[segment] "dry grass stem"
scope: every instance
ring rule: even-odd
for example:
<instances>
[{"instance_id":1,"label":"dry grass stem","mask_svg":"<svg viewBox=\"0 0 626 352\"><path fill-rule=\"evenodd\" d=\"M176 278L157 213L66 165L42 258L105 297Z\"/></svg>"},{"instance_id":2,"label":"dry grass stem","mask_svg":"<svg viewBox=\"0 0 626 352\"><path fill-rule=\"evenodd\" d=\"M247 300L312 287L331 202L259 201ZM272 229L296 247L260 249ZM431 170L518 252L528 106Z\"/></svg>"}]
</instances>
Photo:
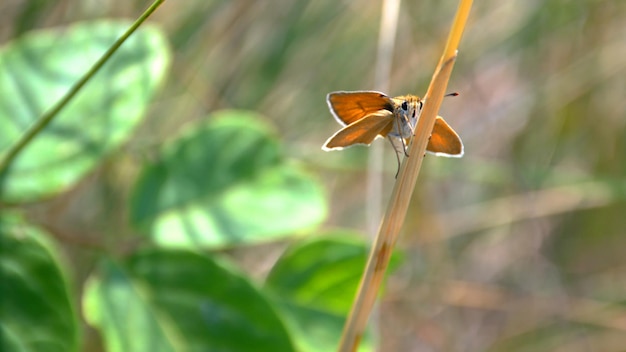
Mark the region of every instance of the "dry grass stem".
<instances>
[{"instance_id":1,"label":"dry grass stem","mask_svg":"<svg viewBox=\"0 0 626 352\"><path fill-rule=\"evenodd\" d=\"M391 254L403 224L423 159L427 144L453 68L459 43L468 17L472 2L471 0L461 0L444 52L436 69L425 97L425 104L416 128L416 134L408 152L412 157L406 158L402 164L399 175L393 189L391 199L369 256L367 264L359 286L359 289L346 323L338 350L343 352L356 351L367 324L368 318L374 304L387 268Z\"/></svg>"}]
</instances>

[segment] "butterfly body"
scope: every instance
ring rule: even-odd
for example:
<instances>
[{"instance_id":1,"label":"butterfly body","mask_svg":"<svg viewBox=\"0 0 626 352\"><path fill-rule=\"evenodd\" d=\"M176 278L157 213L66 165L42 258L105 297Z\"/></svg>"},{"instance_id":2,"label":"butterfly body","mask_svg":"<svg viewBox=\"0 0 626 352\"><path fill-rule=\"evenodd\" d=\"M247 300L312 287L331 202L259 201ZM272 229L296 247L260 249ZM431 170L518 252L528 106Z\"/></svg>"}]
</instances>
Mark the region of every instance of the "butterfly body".
<instances>
[{"instance_id":1,"label":"butterfly body","mask_svg":"<svg viewBox=\"0 0 626 352\"><path fill-rule=\"evenodd\" d=\"M393 116L395 123L393 123L393 127L389 134L390 136L400 138L408 139L413 136L413 133L422 109L423 103L419 97L411 95L407 95L394 98L391 98L394 107Z\"/></svg>"},{"instance_id":2,"label":"butterfly body","mask_svg":"<svg viewBox=\"0 0 626 352\"><path fill-rule=\"evenodd\" d=\"M327 151L338 150L358 144L368 145L378 137L387 137L401 139L406 153L406 146L413 135L424 103L419 97L412 95L399 96L392 98L380 92L372 91L361 91L347 92L341 91L329 93L327 97L328 106L335 119L344 127L328 139L322 148ZM458 135L439 115L436 120L428 146L426 151L442 156L459 157L463 155L463 145Z\"/></svg>"}]
</instances>

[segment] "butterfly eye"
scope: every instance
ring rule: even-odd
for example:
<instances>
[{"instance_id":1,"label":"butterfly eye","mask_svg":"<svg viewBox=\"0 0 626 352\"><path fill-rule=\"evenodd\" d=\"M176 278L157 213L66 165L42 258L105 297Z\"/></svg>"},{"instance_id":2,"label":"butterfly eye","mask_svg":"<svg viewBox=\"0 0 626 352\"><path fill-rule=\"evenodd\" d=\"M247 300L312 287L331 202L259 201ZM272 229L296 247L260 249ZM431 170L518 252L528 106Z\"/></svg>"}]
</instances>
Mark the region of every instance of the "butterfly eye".
<instances>
[{"instance_id":1,"label":"butterfly eye","mask_svg":"<svg viewBox=\"0 0 626 352\"><path fill-rule=\"evenodd\" d=\"M408 109L408 105L406 101L404 101L401 106L402 110L407 111Z\"/></svg>"}]
</instances>

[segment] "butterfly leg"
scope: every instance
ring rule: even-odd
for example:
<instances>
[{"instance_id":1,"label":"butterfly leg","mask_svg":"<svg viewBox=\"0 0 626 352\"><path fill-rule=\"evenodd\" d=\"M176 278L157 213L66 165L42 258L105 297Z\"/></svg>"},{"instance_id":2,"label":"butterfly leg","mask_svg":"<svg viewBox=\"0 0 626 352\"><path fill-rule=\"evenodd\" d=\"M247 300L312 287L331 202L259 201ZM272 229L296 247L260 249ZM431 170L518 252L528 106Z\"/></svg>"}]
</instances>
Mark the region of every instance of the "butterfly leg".
<instances>
[{"instance_id":1,"label":"butterfly leg","mask_svg":"<svg viewBox=\"0 0 626 352\"><path fill-rule=\"evenodd\" d=\"M409 157L408 150L408 141L407 141L403 138L399 138L401 139L404 152L405 156L408 157Z\"/></svg>"},{"instance_id":2,"label":"butterfly leg","mask_svg":"<svg viewBox=\"0 0 626 352\"><path fill-rule=\"evenodd\" d=\"M402 152L396 145L393 141L392 137L391 136L387 136L387 138L391 144L394 150L397 160L397 171L395 177L396 178L397 178L401 164L400 157L400 155Z\"/></svg>"},{"instance_id":3,"label":"butterfly leg","mask_svg":"<svg viewBox=\"0 0 626 352\"><path fill-rule=\"evenodd\" d=\"M401 140L404 153L406 157L409 157L408 151L407 144L402 136L402 130L400 124L399 119L395 119L395 122L397 126L397 130ZM395 146L394 147L395 149Z\"/></svg>"}]
</instances>

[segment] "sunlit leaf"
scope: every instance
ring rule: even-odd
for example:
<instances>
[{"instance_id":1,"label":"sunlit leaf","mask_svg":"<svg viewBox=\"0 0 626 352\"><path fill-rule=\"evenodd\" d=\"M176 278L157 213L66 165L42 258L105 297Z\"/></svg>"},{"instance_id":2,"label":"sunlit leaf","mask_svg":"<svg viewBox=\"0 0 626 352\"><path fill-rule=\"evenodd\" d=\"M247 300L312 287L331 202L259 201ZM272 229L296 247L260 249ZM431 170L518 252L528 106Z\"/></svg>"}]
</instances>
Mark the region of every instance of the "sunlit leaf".
<instances>
[{"instance_id":1,"label":"sunlit leaf","mask_svg":"<svg viewBox=\"0 0 626 352\"><path fill-rule=\"evenodd\" d=\"M325 216L326 208L321 186L306 173L294 165L288 164L281 155L280 146L257 115L242 111L222 111L213 115L211 119L189 126L188 130L164 148L159 161L146 167L135 189L131 205L131 218L134 223L144 228L160 245L193 247L198 246L216 247L240 243L257 242L279 237L318 224Z\"/></svg>"},{"instance_id":2,"label":"sunlit leaf","mask_svg":"<svg viewBox=\"0 0 626 352\"><path fill-rule=\"evenodd\" d=\"M296 342L302 351L326 351L335 349L338 344L343 325L351 307L368 256L368 246L363 240L357 240L353 233L335 231L320 239L316 239L297 244L288 249L275 265L266 280L266 289L271 292L277 305L285 315L293 334L297 337ZM366 338L361 344L361 350L372 350L371 341ZM401 258L395 253L392 257L391 268L395 268Z\"/></svg>"},{"instance_id":3,"label":"sunlit leaf","mask_svg":"<svg viewBox=\"0 0 626 352\"><path fill-rule=\"evenodd\" d=\"M1 250L0 261L2 276L0 323L2 338L0 351L78 351L78 322L65 278L54 247L39 230L7 216L1 216L0 221L0 232Z\"/></svg>"},{"instance_id":4,"label":"sunlit leaf","mask_svg":"<svg viewBox=\"0 0 626 352\"><path fill-rule=\"evenodd\" d=\"M293 351L286 329L268 302L251 284L233 269L208 257L187 251L155 250L136 255L123 263L106 262L101 268L100 274L90 280L84 302L84 307L88 321L100 329L103 334L107 351L229 351Z\"/></svg>"},{"instance_id":5,"label":"sunlit leaf","mask_svg":"<svg viewBox=\"0 0 626 352\"><path fill-rule=\"evenodd\" d=\"M14 202L29 201L61 192L71 186L99 163L104 156L127 139L142 118L149 102L163 78L169 62L169 53L164 36L154 27L144 26L131 36L103 68L78 94L75 98L22 152L14 162L6 179L4 200ZM24 36L0 49L0 155L6 152L42 114L50 109L90 68L129 26L128 22L103 21L77 24L68 28L39 31Z\"/></svg>"}]
</instances>

